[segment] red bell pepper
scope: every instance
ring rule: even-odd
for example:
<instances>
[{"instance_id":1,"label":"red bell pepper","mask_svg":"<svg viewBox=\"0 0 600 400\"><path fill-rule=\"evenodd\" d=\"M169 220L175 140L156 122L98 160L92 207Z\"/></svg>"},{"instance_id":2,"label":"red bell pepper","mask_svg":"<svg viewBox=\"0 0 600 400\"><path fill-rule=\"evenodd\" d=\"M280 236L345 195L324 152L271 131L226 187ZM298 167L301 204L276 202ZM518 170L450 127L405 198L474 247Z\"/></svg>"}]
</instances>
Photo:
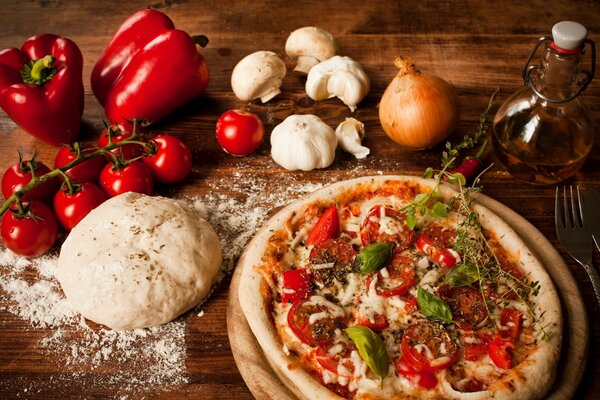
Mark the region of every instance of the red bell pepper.
<instances>
[{"instance_id":1,"label":"red bell pepper","mask_svg":"<svg viewBox=\"0 0 600 400\"><path fill-rule=\"evenodd\" d=\"M52 145L68 144L75 139L79 132L84 103L84 89L82 80L83 58L79 49L73 41L53 34L45 34L28 38L20 49L12 48L0 51L0 107L22 128L34 136Z\"/></svg>"},{"instance_id":2,"label":"red bell pepper","mask_svg":"<svg viewBox=\"0 0 600 400\"><path fill-rule=\"evenodd\" d=\"M334 205L326 209L310 232L306 242L307 245L316 245L328 239L336 238L340 233L340 222L337 207Z\"/></svg>"},{"instance_id":3,"label":"red bell pepper","mask_svg":"<svg viewBox=\"0 0 600 400\"><path fill-rule=\"evenodd\" d=\"M205 37L192 37L183 31L175 29L173 23L168 16L156 10L148 9L137 12L124 22L99 58L92 71L91 80L93 92L105 109L106 115L111 122L127 125L128 121L144 118L150 123L158 121L177 108L199 96L205 89L208 83L209 73L207 63L201 54L197 51L196 44L206 45L207 41Z\"/></svg>"},{"instance_id":4,"label":"red bell pepper","mask_svg":"<svg viewBox=\"0 0 600 400\"><path fill-rule=\"evenodd\" d=\"M283 280L282 284L283 286L283 290L282 303L294 303L299 300L304 299L309 297L311 293L311 286L310 275L306 269L297 269L293 270L284 271L282 276Z\"/></svg>"}]
</instances>

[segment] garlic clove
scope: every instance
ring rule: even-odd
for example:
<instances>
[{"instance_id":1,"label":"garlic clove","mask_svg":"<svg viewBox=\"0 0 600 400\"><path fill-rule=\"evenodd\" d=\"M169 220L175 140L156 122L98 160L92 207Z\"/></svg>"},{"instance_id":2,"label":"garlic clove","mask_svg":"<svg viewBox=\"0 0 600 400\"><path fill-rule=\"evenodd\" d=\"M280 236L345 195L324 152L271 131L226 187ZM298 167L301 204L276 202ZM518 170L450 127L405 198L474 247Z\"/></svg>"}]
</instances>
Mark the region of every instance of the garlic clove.
<instances>
[{"instance_id":1,"label":"garlic clove","mask_svg":"<svg viewBox=\"0 0 600 400\"><path fill-rule=\"evenodd\" d=\"M363 159L370 153L370 149L361 145L362 140L365 136L364 124L361 122L353 118L347 118L338 125L335 131L339 146L345 151L354 155L358 159Z\"/></svg>"},{"instance_id":2,"label":"garlic clove","mask_svg":"<svg viewBox=\"0 0 600 400\"><path fill-rule=\"evenodd\" d=\"M258 51L243 58L234 68L231 78L231 85L235 95L241 100L248 101L258 98L264 103L270 100L281 92L280 88L282 81L286 74L286 68L284 62L274 53L270 51Z\"/></svg>"},{"instance_id":3,"label":"garlic clove","mask_svg":"<svg viewBox=\"0 0 600 400\"><path fill-rule=\"evenodd\" d=\"M357 105L370 90L370 80L360 65L349 57L335 56L314 66L309 72L305 88L308 96L317 101L324 100L333 97L338 97L354 112Z\"/></svg>"},{"instance_id":4,"label":"garlic clove","mask_svg":"<svg viewBox=\"0 0 600 400\"><path fill-rule=\"evenodd\" d=\"M294 70L307 74L313 66L336 55L339 50L338 45L334 37L329 33L317 27L304 27L296 30L291 33L286 41L285 48L286 54L292 58L297 58L297 64Z\"/></svg>"}]
</instances>

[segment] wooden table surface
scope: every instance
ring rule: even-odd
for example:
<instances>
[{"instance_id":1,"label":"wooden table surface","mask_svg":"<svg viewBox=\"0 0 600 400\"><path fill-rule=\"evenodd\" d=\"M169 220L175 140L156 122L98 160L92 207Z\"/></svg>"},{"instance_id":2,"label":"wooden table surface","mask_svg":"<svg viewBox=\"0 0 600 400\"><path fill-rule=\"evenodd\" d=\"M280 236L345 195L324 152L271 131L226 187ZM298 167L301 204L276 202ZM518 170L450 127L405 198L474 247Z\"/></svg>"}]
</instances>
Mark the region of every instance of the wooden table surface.
<instances>
[{"instance_id":1,"label":"wooden table surface","mask_svg":"<svg viewBox=\"0 0 600 400\"><path fill-rule=\"evenodd\" d=\"M204 95L173 113L153 128L180 137L192 147L195 160L193 173L183 184L160 189L158 193L170 196L237 196L225 182L246 176L251 180L261 177L272 183L263 189L271 192L266 209L287 201L272 195L292 179L299 183L327 183L356 176L381 173L419 175L429 166L439 166L442 146L425 151L403 150L386 137L378 121L377 104L395 69L392 61L396 55L410 56L422 70L444 77L457 89L462 107L461 124L450 139L456 141L475 130L480 115L495 88L501 89L493 111L513 92L522 86L521 69L537 37L549 34L553 24L561 20L576 20L587 27L591 38L600 44L600 3L589 1L425 1L419 2L381 1L214 1L157 0L153 1L82 1L34 0L3 2L0 17L0 48L19 47L27 37L47 31L71 38L79 45L84 57L85 107L81 140L94 140L101 131L103 111L91 91L90 74L95 62L119 24L136 11L150 7L166 12L179 28L192 34L203 33L211 40L203 52L211 70L211 81ZM185 316L185 339L180 342L185 352L184 384L148 383L135 384L135 375L127 384L109 377L118 371L118 364L103 368L67 365L64 357L47 350L43 339L53 335L57 327L39 328L11 311L11 297L0 288L0 398L168 398L247 399L252 397L236 367L228 342L226 323L229 278L224 279L203 308L204 317ZM284 171L271 160L268 139L256 154L242 158L229 157L219 147L214 136L214 126L220 113L236 107L254 111L265 120L267 134L286 117L294 113L314 113L333 127L350 115L365 123L367 135L364 143L372 152L363 162L338 151L334 164L327 169L303 173ZM306 97L303 77L291 71L293 61L285 57L284 46L288 34L294 29L311 25L326 29L337 38L344 53L361 63L372 80L372 89L353 115L338 99L316 103ZM526 217L558 248L576 279L588 309L591 336L588 368L577 398L592 399L600 394L600 312L586 274L571 260L556 239L553 221L555 186L533 186L516 181L497 164L483 178L484 193ZM271 50L282 56L288 67L282 94L267 104L247 103L235 99L229 83L231 71L238 60L256 50ZM40 149L41 159L51 165L56 149L37 141L16 126L0 110L0 170L16 162L16 149ZM564 183L600 187L600 151L597 143L581 172ZM597 142L600 135L600 76L582 96L589 109ZM600 259L596 253L595 262L600 267ZM489 154L485 162L493 162Z\"/></svg>"}]
</instances>

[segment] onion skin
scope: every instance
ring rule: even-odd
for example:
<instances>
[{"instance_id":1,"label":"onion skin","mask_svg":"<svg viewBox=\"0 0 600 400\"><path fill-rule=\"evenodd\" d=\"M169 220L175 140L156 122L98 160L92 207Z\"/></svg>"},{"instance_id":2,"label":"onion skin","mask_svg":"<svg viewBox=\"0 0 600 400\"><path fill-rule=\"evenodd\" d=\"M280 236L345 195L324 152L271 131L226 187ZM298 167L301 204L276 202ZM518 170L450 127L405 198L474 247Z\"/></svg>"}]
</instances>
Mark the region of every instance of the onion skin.
<instances>
[{"instance_id":1,"label":"onion skin","mask_svg":"<svg viewBox=\"0 0 600 400\"><path fill-rule=\"evenodd\" d=\"M379 114L380 122L386 134L400 146L415 149L424 149L432 147L444 140L457 128L460 118L460 104L458 96L454 88L446 81L434 75L422 73L407 59L397 58L394 63L400 70L387 87L382 97L379 107Z\"/></svg>"}]
</instances>

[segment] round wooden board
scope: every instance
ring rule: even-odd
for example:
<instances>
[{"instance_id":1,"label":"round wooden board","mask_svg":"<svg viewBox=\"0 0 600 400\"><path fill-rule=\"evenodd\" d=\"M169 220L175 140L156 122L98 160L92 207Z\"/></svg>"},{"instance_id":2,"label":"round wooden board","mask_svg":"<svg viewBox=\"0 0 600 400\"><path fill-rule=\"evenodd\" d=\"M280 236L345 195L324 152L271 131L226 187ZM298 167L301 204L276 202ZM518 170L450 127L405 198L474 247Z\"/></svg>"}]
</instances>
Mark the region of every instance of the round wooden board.
<instances>
[{"instance_id":1,"label":"round wooden board","mask_svg":"<svg viewBox=\"0 0 600 400\"><path fill-rule=\"evenodd\" d=\"M589 329L585 307L575 281L563 259L549 241L532 225L525 219L502 204L484 195L479 195L477 201L505 220L517 233L535 254L548 271L558 291L561 301L563 317L563 338L561 355L556 382L546 398L554 400L567 400L573 398L583 375L587 361ZM241 268L235 270L229 290L229 303L227 313L227 322L228 334L233 355L239 370L245 382L256 399L295 400L293 385L290 381L274 372L254 336L245 318L239 302L238 292ZM243 254L238 265L242 265Z\"/></svg>"}]
</instances>

